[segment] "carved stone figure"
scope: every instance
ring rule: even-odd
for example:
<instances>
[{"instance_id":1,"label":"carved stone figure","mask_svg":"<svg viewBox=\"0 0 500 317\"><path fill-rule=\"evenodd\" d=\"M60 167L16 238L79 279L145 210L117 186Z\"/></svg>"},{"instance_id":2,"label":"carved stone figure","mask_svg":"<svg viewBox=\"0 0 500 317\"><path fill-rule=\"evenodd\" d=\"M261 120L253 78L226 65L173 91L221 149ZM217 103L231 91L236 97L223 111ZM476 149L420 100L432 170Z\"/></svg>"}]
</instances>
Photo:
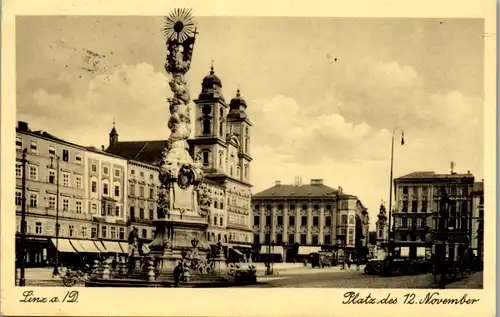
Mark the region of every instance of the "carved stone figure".
<instances>
[{"instance_id":1,"label":"carved stone figure","mask_svg":"<svg viewBox=\"0 0 500 317\"><path fill-rule=\"evenodd\" d=\"M210 207L212 202L212 198L209 196L208 191L204 188L200 188L198 191L198 198L199 212L200 216L205 217L207 217L210 213Z\"/></svg>"}]
</instances>

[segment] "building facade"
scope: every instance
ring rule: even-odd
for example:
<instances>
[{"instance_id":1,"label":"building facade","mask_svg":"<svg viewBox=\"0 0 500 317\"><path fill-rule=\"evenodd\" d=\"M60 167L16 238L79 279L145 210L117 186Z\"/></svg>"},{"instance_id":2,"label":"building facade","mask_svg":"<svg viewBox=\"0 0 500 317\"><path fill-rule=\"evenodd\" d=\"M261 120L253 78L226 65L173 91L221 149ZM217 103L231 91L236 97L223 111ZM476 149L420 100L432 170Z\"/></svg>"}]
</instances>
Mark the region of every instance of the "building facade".
<instances>
[{"instance_id":1,"label":"building facade","mask_svg":"<svg viewBox=\"0 0 500 317\"><path fill-rule=\"evenodd\" d=\"M90 229L90 239L100 239L106 245L110 245L110 249L117 246L114 242L125 242L126 238L127 220L127 161L119 156L113 155L93 147L87 147L85 154L87 165L86 172L86 176L88 192L87 198L89 211L92 217L92 225Z\"/></svg>"},{"instance_id":2,"label":"building facade","mask_svg":"<svg viewBox=\"0 0 500 317\"><path fill-rule=\"evenodd\" d=\"M430 242L426 240L426 235L437 228L437 214L440 208L441 190L445 190L450 198L450 214L461 214L466 221L459 217L453 219L461 219L457 223L462 228L466 228L470 233L471 196L474 177L470 172L463 174L452 173L448 174L437 174L433 172L414 172L394 180L396 208L393 212L394 222L395 244L400 247L402 256L408 256L412 258L426 256L426 247L430 247Z\"/></svg>"},{"instance_id":3,"label":"building facade","mask_svg":"<svg viewBox=\"0 0 500 317\"><path fill-rule=\"evenodd\" d=\"M128 194L127 192L128 216L126 237L134 226L138 229L140 238L147 242L153 240L155 228L152 220L157 220L157 208L159 173L158 167L148 164L133 160L128 160Z\"/></svg>"},{"instance_id":4,"label":"building facade","mask_svg":"<svg viewBox=\"0 0 500 317\"><path fill-rule=\"evenodd\" d=\"M284 185L278 180L274 186L252 196L252 202L254 243L264 245L260 249L262 254L274 252L278 254L282 261L294 261L299 256L306 256L310 253L323 249L328 250L340 250L341 256L349 254L360 253L362 248L367 254L368 231L369 219L367 210L356 196L345 194L341 188L336 190L323 184L323 179L313 179L309 185ZM266 249L265 245L271 245L273 250Z\"/></svg>"},{"instance_id":5,"label":"building facade","mask_svg":"<svg viewBox=\"0 0 500 317\"><path fill-rule=\"evenodd\" d=\"M55 246L60 244L55 240L56 234L56 218L58 218L59 228L59 237L63 242L70 238L88 238L90 234L91 221L92 219L85 202L85 173L86 169L85 156L85 148L62 140L44 131L32 131L26 122L19 122L16 131L16 150L17 154L16 171L16 192L15 196L16 208L16 239L18 243L21 224L22 184L23 175L26 181L26 219L27 223L26 232L26 266L47 266L55 260L56 250ZM26 176L23 174L21 163L22 151L27 148ZM64 252L62 252L61 261L65 259Z\"/></svg>"},{"instance_id":6,"label":"building facade","mask_svg":"<svg viewBox=\"0 0 500 317\"><path fill-rule=\"evenodd\" d=\"M479 182L475 182L473 186L472 195L472 213L471 236L471 246L475 254L482 263L484 256L484 181Z\"/></svg>"}]
</instances>

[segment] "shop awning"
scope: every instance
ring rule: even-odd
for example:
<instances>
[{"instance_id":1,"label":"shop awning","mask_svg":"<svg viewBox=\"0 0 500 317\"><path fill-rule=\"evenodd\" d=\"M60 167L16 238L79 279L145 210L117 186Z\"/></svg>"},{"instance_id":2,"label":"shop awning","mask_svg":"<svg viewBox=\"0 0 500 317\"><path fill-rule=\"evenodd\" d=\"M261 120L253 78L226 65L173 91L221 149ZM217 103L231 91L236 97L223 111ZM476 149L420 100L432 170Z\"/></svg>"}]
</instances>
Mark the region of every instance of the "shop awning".
<instances>
[{"instance_id":1,"label":"shop awning","mask_svg":"<svg viewBox=\"0 0 500 317\"><path fill-rule=\"evenodd\" d=\"M113 241L102 241L103 244L106 249L106 252L111 253L124 253L120 246L119 242Z\"/></svg>"},{"instance_id":2,"label":"shop awning","mask_svg":"<svg viewBox=\"0 0 500 317\"><path fill-rule=\"evenodd\" d=\"M229 250L231 250L237 254L241 256L243 256L243 253L236 249L232 248Z\"/></svg>"},{"instance_id":3,"label":"shop awning","mask_svg":"<svg viewBox=\"0 0 500 317\"><path fill-rule=\"evenodd\" d=\"M82 245L80 244L78 240L74 239L72 240L70 240L70 242L74 248L78 252L86 252Z\"/></svg>"},{"instance_id":4,"label":"shop awning","mask_svg":"<svg viewBox=\"0 0 500 317\"><path fill-rule=\"evenodd\" d=\"M271 246L271 252L269 252L269 246L261 246L261 249L260 254L270 254L268 253L274 254L278 254L283 255L283 251L284 251L282 246Z\"/></svg>"},{"instance_id":5,"label":"shop awning","mask_svg":"<svg viewBox=\"0 0 500 317\"><path fill-rule=\"evenodd\" d=\"M417 257L425 257L426 255L426 247L417 247Z\"/></svg>"},{"instance_id":6,"label":"shop awning","mask_svg":"<svg viewBox=\"0 0 500 317\"><path fill-rule=\"evenodd\" d=\"M51 238L51 239L53 243L57 248L58 252L76 253L76 251L73 247L68 239L59 239Z\"/></svg>"},{"instance_id":7,"label":"shop awning","mask_svg":"<svg viewBox=\"0 0 500 317\"><path fill-rule=\"evenodd\" d=\"M101 252L96 246L92 240L79 240L79 242L81 245L85 250L85 252L90 253L101 253Z\"/></svg>"},{"instance_id":8,"label":"shop awning","mask_svg":"<svg viewBox=\"0 0 500 317\"><path fill-rule=\"evenodd\" d=\"M106 253L106 249L102 243L98 241L93 241L96 247L100 252L105 253Z\"/></svg>"},{"instance_id":9,"label":"shop awning","mask_svg":"<svg viewBox=\"0 0 500 317\"><path fill-rule=\"evenodd\" d=\"M123 251L123 253L128 253L128 244L124 242L119 242L119 244Z\"/></svg>"},{"instance_id":10,"label":"shop awning","mask_svg":"<svg viewBox=\"0 0 500 317\"><path fill-rule=\"evenodd\" d=\"M319 246L299 246L298 255L308 255L312 253L315 253L321 251L321 247Z\"/></svg>"},{"instance_id":11,"label":"shop awning","mask_svg":"<svg viewBox=\"0 0 500 317\"><path fill-rule=\"evenodd\" d=\"M409 255L409 249L411 248L407 247L401 247L400 252L400 256L403 257L408 257Z\"/></svg>"}]
</instances>

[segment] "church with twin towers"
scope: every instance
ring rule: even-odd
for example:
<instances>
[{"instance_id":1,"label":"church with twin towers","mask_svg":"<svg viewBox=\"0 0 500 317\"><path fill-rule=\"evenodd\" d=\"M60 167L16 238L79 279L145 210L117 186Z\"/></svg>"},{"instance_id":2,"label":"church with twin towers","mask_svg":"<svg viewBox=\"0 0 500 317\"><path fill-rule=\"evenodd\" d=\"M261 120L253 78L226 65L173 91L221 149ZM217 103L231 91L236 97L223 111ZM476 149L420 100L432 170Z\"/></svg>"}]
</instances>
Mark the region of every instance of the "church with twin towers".
<instances>
[{"instance_id":1,"label":"church with twin towers","mask_svg":"<svg viewBox=\"0 0 500 317\"><path fill-rule=\"evenodd\" d=\"M212 200L210 214L207 219L209 224L206 235L207 247L214 249L220 241L228 255L231 249L240 255L244 254L250 256L252 248L251 197L251 184L250 180L252 159L251 152L251 133L252 123L247 113L247 105L240 93L240 89L228 103L222 93L222 80L216 75L212 64L210 72L203 78L199 95L194 101L195 105L193 126L194 130L193 138L188 140L191 156L201 160L205 177L202 186L206 187ZM117 130L114 126L109 135L110 144L106 152L126 158L131 166L148 166L155 169L161 158L167 140L120 141ZM136 181L129 167L129 186L134 186ZM130 217L134 226L134 217Z\"/></svg>"}]
</instances>

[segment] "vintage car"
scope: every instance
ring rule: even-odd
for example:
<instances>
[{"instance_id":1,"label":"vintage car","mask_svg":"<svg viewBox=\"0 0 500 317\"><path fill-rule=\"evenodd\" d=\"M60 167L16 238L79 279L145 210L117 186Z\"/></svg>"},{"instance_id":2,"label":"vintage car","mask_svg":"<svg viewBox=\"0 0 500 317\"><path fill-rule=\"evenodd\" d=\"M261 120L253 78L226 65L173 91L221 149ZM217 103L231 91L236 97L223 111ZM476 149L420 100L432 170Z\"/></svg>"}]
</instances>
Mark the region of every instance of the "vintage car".
<instances>
[{"instance_id":1,"label":"vintage car","mask_svg":"<svg viewBox=\"0 0 500 317\"><path fill-rule=\"evenodd\" d=\"M366 265L364 271L366 274L375 275L390 275L396 273L407 275L419 274L424 273L428 271L428 261L421 259L397 258L386 257L384 260L369 260Z\"/></svg>"},{"instance_id":2,"label":"vintage car","mask_svg":"<svg viewBox=\"0 0 500 317\"><path fill-rule=\"evenodd\" d=\"M312 268L319 267L317 268L331 267L333 260L333 254L332 254L328 252L315 252L310 254L309 263L311 263Z\"/></svg>"}]
</instances>

